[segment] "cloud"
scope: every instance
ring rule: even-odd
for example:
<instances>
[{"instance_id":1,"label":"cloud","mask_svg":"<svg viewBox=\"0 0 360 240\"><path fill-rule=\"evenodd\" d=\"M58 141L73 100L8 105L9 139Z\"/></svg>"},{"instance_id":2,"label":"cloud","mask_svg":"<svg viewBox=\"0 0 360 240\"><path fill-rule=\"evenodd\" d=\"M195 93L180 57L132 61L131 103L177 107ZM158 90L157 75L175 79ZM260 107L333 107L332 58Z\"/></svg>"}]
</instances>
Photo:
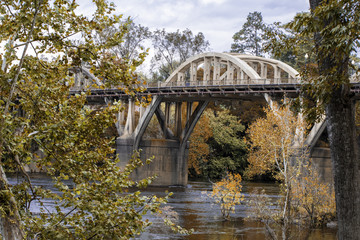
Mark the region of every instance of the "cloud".
<instances>
[{"instance_id":1,"label":"cloud","mask_svg":"<svg viewBox=\"0 0 360 240\"><path fill-rule=\"evenodd\" d=\"M228 0L200 0L200 3L204 5L215 4L223 4Z\"/></svg>"},{"instance_id":2,"label":"cloud","mask_svg":"<svg viewBox=\"0 0 360 240\"><path fill-rule=\"evenodd\" d=\"M152 30L165 28L168 31L175 31L178 29L183 30L188 28L195 34L201 31L210 43L210 47L215 51L221 52L229 50L232 42L232 37L235 32L239 31L244 23L249 12L258 11L262 13L265 22L270 24L276 21L285 22L290 21L293 16L298 12L304 11L308 10L309 6L308 0L211 0L179 0L175 1L169 0L113 0L117 6L116 13L122 13L126 16L131 16L135 22L148 27ZM84 6L83 12L88 6L89 0L80 0L81 5Z\"/></svg>"}]
</instances>

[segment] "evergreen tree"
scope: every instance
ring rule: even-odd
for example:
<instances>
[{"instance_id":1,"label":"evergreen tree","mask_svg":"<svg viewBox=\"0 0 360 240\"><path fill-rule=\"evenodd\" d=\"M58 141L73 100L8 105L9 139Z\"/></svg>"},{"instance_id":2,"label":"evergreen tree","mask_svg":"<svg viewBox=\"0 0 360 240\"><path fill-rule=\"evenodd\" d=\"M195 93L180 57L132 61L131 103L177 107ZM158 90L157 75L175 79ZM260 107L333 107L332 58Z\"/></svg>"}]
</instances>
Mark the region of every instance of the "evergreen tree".
<instances>
[{"instance_id":1,"label":"evergreen tree","mask_svg":"<svg viewBox=\"0 0 360 240\"><path fill-rule=\"evenodd\" d=\"M257 56L263 56L264 52L263 47L263 42L265 37L267 26L263 21L262 17L261 12L254 11L256 12L250 13L247 17L247 21L243 24L242 29L234 34L233 37L234 42L231 46L231 52L245 53L249 53L254 54Z\"/></svg>"}]
</instances>

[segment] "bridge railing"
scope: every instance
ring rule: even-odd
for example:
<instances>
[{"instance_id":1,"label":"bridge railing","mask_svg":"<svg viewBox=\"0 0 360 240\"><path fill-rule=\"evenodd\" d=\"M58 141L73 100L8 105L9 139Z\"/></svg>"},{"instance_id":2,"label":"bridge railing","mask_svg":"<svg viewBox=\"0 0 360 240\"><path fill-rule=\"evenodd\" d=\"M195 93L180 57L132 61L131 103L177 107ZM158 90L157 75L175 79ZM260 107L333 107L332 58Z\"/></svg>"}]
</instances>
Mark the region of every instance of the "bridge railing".
<instances>
[{"instance_id":1,"label":"bridge railing","mask_svg":"<svg viewBox=\"0 0 360 240\"><path fill-rule=\"evenodd\" d=\"M295 78L277 78L273 79L235 79L213 80L201 80L193 81L177 82L177 81L165 83L166 82L158 82L150 83L146 84L145 88L154 87L186 87L197 86L197 87L201 86L205 87L218 86L224 86L247 85L254 85L277 84L295 84L300 82L299 79Z\"/></svg>"},{"instance_id":2,"label":"bridge railing","mask_svg":"<svg viewBox=\"0 0 360 240\"><path fill-rule=\"evenodd\" d=\"M300 82L298 78L275 78L273 79L234 79L212 80L200 80L194 81L176 82L178 81L170 82L152 82L144 84L140 84L136 86L132 86L135 88L139 87L148 88L152 88L175 87L201 87L206 88L224 86L250 85L259 85L282 84L296 84ZM88 89L89 90L94 89L98 89L97 87L93 87L93 85L89 86L83 85L85 86L74 86L70 89L76 91ZM117 89L121 88L121 86L114 86L113 89Z\"/></svg>"}]
</instances>

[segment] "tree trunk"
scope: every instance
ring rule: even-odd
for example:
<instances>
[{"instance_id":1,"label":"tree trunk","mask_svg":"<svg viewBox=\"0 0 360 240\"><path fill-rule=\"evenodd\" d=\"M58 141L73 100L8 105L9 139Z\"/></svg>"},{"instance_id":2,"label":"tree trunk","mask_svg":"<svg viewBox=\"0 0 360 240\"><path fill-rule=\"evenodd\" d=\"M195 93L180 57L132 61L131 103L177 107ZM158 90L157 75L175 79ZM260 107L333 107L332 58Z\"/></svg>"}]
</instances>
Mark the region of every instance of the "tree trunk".
<instances>
[{"instance_id":1,"label":"tree trunk","mask_svg":"<svg viewBox=\"0 0 360 240\"><path fill-rule=\"evenodd\" d=\"M357 142L355 122L355 108L354 101L349 97L349 93L344 95L343 89L338 89L333 92L333 97L326 106L327 126L330 144L335 186L336 206L338 222L338 239L360 239L360 178L359 147Z\"/></svg>"},{"instance_id":2,"label":"tree trunk","mask_svg":"<svg viewBox=\"0 0 360 240\"><path fill-rule=\"evenodd\" d=\"M24 235L21 226L20 218L18 210L15 199L9 187L7 179L4 171L1 165L0 168L0 206L1 210L0 214L0 232L3 240L22 240Z\"/></svg>"},{"instance_id":3,"label":"tree trunk","mask_svg":"<svg viewBox=\"0 0 360 240\"><path fill-rule=\"evenodd\" d=\"M328 133L330 145L333 168L335 189L337 220L338 218L338 239L360 239L360 178L359 147L356 134L355 115L355 103L350 92L350 88L346 82L349 78L348 69L350 52L347 56L345 51L338 51L325 48L321 48L324 40L321 32L315 32L314 37L320 75L328 76L327 82L333 86L329 94L330 100L325 103L325 107ZM309 0L312 11L323 2L329 0ZM323 29L334 21L339 21L336 14L333 19L323 19ZM342 82L340 85L338 79L334 78L342 78ZM328 41L332 39L325 39Z\"/></svg>"}]
</instances>

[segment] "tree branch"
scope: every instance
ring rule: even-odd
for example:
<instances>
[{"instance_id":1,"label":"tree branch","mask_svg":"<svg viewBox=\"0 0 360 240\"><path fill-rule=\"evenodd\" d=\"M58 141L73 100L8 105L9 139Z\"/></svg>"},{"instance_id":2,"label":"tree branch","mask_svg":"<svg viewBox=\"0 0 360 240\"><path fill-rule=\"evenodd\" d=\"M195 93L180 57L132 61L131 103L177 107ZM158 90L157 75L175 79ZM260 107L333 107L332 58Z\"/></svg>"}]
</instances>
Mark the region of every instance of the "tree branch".
<instances>
[{"instance_id":1,"label":"tree branch","mask_svg":"<svg viewBox=\"0 0 360 240\"><path fill-rule=\"evenodd\" d=\"M9 110L10 103L15 91L16 84L19 77L24 60L28 47L31 41L32 34L35 26L36 20L41 3L42 5L42 0L40 0L39 4L35 10L34 16L29 34L28 35L26 43L18 66L16 75L14 79L12 80L10 93L6 102L4 113L6 116Z\"/></svg>"}]
</instances>

